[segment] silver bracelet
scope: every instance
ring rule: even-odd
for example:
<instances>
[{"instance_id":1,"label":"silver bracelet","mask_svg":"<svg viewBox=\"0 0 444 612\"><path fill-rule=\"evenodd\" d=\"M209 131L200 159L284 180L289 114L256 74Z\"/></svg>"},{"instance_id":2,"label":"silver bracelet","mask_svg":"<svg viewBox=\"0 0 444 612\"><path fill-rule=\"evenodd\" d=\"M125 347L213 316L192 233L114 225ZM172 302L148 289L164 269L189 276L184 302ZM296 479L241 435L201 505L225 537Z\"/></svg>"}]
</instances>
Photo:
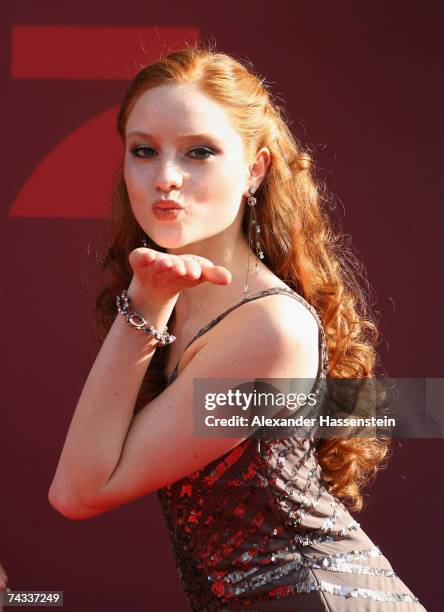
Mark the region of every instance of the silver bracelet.
<instances>
[{"instance_id":1,"label":"silver bracelet","mask_svg":"<svg viewBox=\"0 0 444 612\"><path fill-rule=\"evenodd\" d=\"M167 325L164 330L159 332L152 325L148 325L147 321L139 314L133 311L130 311L130 300L126 290L123 290L121 294L116 297L117 312L124 316L129 325L134 328L140 330L156 339L159 346L163 347L164 346L170 344L176 340L175 336L168 333Z\"/></svg>"}]
</instances>

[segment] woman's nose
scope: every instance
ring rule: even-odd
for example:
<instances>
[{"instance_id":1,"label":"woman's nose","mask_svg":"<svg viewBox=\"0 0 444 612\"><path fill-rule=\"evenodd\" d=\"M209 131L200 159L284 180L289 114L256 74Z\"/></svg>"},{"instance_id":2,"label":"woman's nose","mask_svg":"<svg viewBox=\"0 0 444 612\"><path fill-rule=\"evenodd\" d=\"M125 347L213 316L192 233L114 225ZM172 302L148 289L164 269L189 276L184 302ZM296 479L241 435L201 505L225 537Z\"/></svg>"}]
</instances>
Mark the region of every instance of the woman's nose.
<instances>
[{"instance_id":1,"label":"woman's nose","mask_svg":"<svg viewBox=\"0 0 444 612\"><path fill-rule=\"evenodd\" d=\"M182 175L180 171L174 164L170 163L162 164L157 175L155 179L155 187L159 190L169 192L173 187L178 189L182 187Z\"/></svg>"}]
</instances>

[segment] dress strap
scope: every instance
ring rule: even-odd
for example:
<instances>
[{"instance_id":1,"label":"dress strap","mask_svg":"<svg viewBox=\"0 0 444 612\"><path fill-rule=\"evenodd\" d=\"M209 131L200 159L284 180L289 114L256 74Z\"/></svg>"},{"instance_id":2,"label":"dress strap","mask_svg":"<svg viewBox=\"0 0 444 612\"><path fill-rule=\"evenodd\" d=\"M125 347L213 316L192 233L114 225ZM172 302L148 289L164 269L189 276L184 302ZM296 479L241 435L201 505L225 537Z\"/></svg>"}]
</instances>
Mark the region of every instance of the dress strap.
<instances>
[{"instance_id":1,"label":"dress strap","mask_svg":"<svg viewBox=\"0 0 444 612\"><path fill-rule=\"evenodd\" d=\"M231 312L237 308L250 301L275 294L284 294L296 299L306 307L312 314L315 318L317 322L319 330L319 356L320 354L318 373L317 377L325 378L327 373L328 361L328 354L326 338L322 323L316 309L301 296L293 290L287 287L274 287L262 290L254 294L247 296L239 302L229 308L212 320L195 334L185 347L184 352L198 338L207 332ZM169 377L168 383L171 383L177 375L179 361Z\"/></svg>"}]
</instances>

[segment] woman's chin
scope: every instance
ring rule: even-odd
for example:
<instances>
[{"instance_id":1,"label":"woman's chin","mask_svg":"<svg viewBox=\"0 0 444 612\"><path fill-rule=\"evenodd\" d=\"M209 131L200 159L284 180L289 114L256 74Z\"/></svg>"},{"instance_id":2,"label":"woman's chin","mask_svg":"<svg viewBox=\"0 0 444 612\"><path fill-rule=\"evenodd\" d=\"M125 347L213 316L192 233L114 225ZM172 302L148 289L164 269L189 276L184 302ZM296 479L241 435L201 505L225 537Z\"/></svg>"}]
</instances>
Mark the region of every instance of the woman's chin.
<instances>
[{"instance_id":1,"label":"woman's chin","mask_svg":"<svg viewBox=\"0 0 444 612\"><path fill-rule=\"evenodd\" d=\"M148 234L155 244L162 248L169 250L172 249L179 249L185 247L190 241L185 239L184 235L169 235L165 232L157 232L152 234Z\"/></svg>"}]
</instances>

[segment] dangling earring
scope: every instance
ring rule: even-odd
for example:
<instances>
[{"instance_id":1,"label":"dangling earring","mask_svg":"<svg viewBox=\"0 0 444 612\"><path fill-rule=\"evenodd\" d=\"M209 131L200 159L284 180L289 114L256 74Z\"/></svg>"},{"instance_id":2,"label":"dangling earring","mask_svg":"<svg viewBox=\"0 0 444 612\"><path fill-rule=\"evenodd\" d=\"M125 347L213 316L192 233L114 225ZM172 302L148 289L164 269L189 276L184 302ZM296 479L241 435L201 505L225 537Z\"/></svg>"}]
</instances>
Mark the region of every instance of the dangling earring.
<instances>
[{"instance_id":1,"label":"dangling earring","mask_svg":"<svg viewBox=\"0 0 444 612\"><path fill-rule=\"evenodd\" d=\"M146 240L145 236L143 239L142 237L142 246L146 248L148 248L147 238Z\"/></svg>"},{"instance_id":2,"label":"dangling earring","mask_svg":"<svg viewBox=\"0 0 444 612\"><path fill-rule=\"evenodd\" d=\"M264 256L260 243L260 226L257 221L256 209L255 208L258 199L254 197L255 189L254 187L249 187L249 196L247 202L250 207L251 214L250 216L248 228L248 248L247 269L246 278L243 290L244 294L248 292L249 285L248 284L250 265L250 257L253 247L253 241L256 254L256 260L255 273L259 274L259 259L263 260Z\"/></svg>"}]
</instances>

